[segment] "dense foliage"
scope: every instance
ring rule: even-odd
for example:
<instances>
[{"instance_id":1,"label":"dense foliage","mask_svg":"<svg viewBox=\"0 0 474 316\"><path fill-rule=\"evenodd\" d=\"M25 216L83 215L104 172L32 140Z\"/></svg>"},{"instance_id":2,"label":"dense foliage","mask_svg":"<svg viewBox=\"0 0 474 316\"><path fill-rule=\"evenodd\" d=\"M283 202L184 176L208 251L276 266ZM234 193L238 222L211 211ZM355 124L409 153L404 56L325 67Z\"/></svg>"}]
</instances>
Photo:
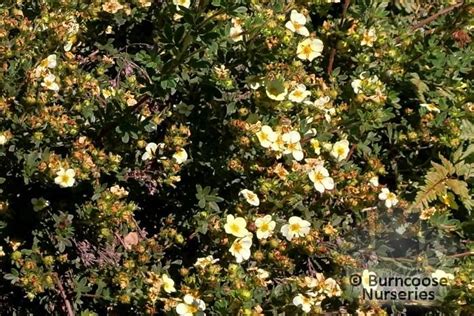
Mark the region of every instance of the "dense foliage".
<instances>
[{"instance_id":1,"label":"dense foliage","mask_svg":"<svg viewBox=\"0 0 474 316\"><path fill-rule=\"evenodd\" d=\"M474 52L471 43L474 7L463 2L432 0L285 1L281 0L3 0L0 4L0 265L3 279L0 285L0 310L4 313L64 314L275 315L345 311L355 315L386 315L381 302L365 302L349 283L349 274L383 273L445 276L450 284L430 305L453 314L472 314L474 303L474 220L473 215L474 139L472 81ZM405 306L421 306L427 302L407 301ZM392 308L402 312L405 307L396 304Z\"/></svg>"}]
</instances>

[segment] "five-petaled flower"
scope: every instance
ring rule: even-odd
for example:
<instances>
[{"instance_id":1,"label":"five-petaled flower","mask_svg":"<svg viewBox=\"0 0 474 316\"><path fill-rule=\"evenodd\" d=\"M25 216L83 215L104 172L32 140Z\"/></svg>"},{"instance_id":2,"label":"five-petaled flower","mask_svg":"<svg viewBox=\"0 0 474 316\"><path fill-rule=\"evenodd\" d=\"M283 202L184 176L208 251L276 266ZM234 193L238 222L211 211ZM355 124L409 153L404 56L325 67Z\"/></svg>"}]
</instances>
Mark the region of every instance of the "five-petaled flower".
<instances>
[{"instance_id":1,"label":"five-petaled flower","mask_svg":"<svg viewBox=\"0 0 474 316\"><path fill-rule=\"evenodd\" d=\"M73 186L75 182L75 177L76 173L75 173L74 169L67 169L61 168L56 172L57 177L54 179L55 183L64 188Z\"/></svg>"},{"instance_id":2,"label":"five-petaled flower","mask_svg":"<svg viewBox=\"0 0 474 316\"><path fill-rule=\"evenodd\" d=\"M204 316L205 314L203 313L206 307L205 302L200 299L196 298L189 294L186 294L183 298L183 303L180 303L176 305L176 313L181 316Z\"/></svg>"},{"instance_id":3,"label":"five-petaled flower","mask_svg":"<svg viewBox=\"0 0 474 316\"><path fill-rule=\"evenodd\" d=\"M318 39L314 39L308 38L298 44L297 49L297 55L299 59L311 61L317 57L321 56L321 52L323 51L324 46L322 41Z\"/></svg>"},{"instance_id":4,"label":"five-petaled flower","mask_svg":"<svg viewBox=\"0 0 474 316\"><path fill-rule=\"evenodd\" d=\"M318 165L308 173L309 178L313 183L315 188L318 192L322 193L326 190L332 190L334 187L334 181L329 175L329 174L328 170L324 167L320 165Z\"/></svg>"},{"instance_id":5,"label":"five-petaled flower","mask_svg":"<svg viewBox=\"0 0 474 316\"><path fill-rule=\"evenodd\" d=\"M281 232L285 238L289 241L296 237L303 237L309 233L311 224L307 221L302 219L301 218L296 216L293 216L289 218L288 224L283 225L281 229Z\"/></svg>"},{"instance_id":6,"label":"five-petaled flower","mask_svg":"<svg viewBox=\"0 0 474 316\"><path fill-rule=\"evenodd\" d=\"M236 259L236 263L240 263L245 260L249 259L251 254L250 249L252 245L252 239L251 235L249 235L242 238L239 238L234 241L231 246L229 250L229 251Z\"/></svg>"},{"instance_id":7,"label":"five-petaled flower","mask_svg":"<svg viewBox=\"0 0 474 316\"><path fill-rule=\"evenodd\" d=\"M305 25L307 21L306 17L302 14L297 12L296 10L292 10L290 16L290 21L288 21L285 25L285 27L291 31L299 34L303 36L309 36L309 32Z\"/></svg>"},{"instance_id":8,"label":"five-petaled flower","mask_svg":"<svg viewBox=\"0 0 474 316\"><path fill-rule=\"evenodd\" d=\"M226 222L224 226L225 232L232 235L236 237L244 237L248 235L249 235L249 231L247 229L247 224L246 220L242 217L235 217L232 215L227 215Z\"/></svg>"},{"instance_id":9,"label":"five-petaled flower","mask_svg":"<svg viewBox=\"0 0 474 316\"><path fill-rule=\"evenodd\" d=\"M381 192L378 196L380 200L385 201L385 205L387 208L391 208L391 207L396 205L398 202L397 196L393 193L387 188L382 188Z\"/></svg>"},{"instance_id":10,"label":"five-petaled flower","mask_svg":"<svg viewBox=\"0 0 474 316\"><path fill-rule=\"evenodd\" d=\"M256 135L262 147L267 148L271 147L273 143L277 140L277 133L274 132L270 126L266 125L262 126L260 131L256 133Z\"/></svg>"},{"instance_id":11,"label":"five-petaled flower","mask_svg":"<svg viewBox=\"0 0 474 316\"><path fill-rule=\"evenodd\" d=\"M266 216L259 218L258 217L255 221L255 225L257 228L256 235L258 239L265 239L271 236L274 230L276 225L275 221L272 220L272 216L270 215L266 215Z\"/></svg>"},{"instance_id":12,"label":"five-petaled flower","mask_svg":"<svg viewBox=\"0 0 474 316\"><path fill-rule=\"evenodd\" d=\"M331 155L336 158L337 161L341 161L348 157L349 151L349 142L346 140L342 140L335 143L332 148Z\"/></svg>"},{"instance_id":13,"label":"five-petaled flower","mask_svg":"<svg viewBox=\"0 0 474 316\"><path fill-rule=\"evenodd\" d=\"M247 189L244 189L240 191L239 195L242 195L250 205L257 206L259 206L260 202L260 201L257 195L253 192Z\"/></svg>"}]
</instances>

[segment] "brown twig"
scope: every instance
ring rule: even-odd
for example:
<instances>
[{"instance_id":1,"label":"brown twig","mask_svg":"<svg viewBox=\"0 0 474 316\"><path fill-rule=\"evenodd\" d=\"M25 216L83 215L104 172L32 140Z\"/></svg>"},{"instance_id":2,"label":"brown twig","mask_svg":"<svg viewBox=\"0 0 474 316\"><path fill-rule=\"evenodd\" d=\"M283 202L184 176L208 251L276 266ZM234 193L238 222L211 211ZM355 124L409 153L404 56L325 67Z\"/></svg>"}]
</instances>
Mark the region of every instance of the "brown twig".
<instances>
[{"instance_id":1,"label":"brown twig","mask_svg":"<svg viewBox=\"0 0 474 316\"><path fill-rule=\"evenodd\" d=\"M412 26L412 30L415 30L422 27L427 24L431 23L439 17L448 13L460 7L464 4L464 0L461 1L456 3L450 6L443 9L431 16L419 22Z\"/></svg>"},{"instance_id":2,"label":"brown twig","mask_svg":"<svg viewBox=\"0 0 474 316\"><path fill-rule=\"evenodd\" d=\"M455 254L447 256L449 258L460 258L468 256L472 256L474 255L474 251L467 251L469 252L458 253L460 254Z\"/></svg>"},{"instance_id":3,"label":"brown twig","mask_svg":"<svg viewBox=\"0 0 474 316\"><path fill-rule=\"evenodd\" d=\"M333 69L334 62L337 50L334 46L331 50L331 52L329 58L327 70L327 73L330 74L332 73ZM350 4L350 0L345 0L343 7L342 15L341 16L340 27L343 25L344 19L347 12L347 10Z\"/></svg>"},{"instance_id":4,"label":"brown twig","mask_svg":"<svg viewBox=\"0 0 474 316\"><path fill-rule=\"evenodd\" d=\"M74 316L75 314L71 303L67 297L66 293L59 277L57 273L54 273L54 276L55 282L59 290L60 295L62 298L64 302L65 307L67 311L67 315L70 316Z\"/></svg>"}]
</instances>

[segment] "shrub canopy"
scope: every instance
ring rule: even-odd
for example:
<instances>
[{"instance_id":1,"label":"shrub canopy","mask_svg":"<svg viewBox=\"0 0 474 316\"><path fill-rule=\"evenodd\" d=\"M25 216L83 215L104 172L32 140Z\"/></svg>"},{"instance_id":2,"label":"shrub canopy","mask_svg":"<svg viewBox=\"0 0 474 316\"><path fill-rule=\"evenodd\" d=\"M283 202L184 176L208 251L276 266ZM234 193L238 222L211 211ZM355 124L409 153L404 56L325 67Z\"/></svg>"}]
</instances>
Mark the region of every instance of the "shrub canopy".
<instances>
[{"instance_id":1,"label":"shrub canopy","mask_svg":"<svg viewBox=\"0 0 474 316\"><path fill-rule=\"evenodd\" d=\"M449 280L435 300L412 299L406 305L430 306L454 313L473 313L473 187L474 167L472 81L472 7L462 1L387 1L175 0L2 0L0 10L0 264L4 280L0 284L0 309L6 313L64 314L275 315L345 311L358 315L386 315L381 303L361 301L362 288L351 286L350 274L361 275L363 288L368 275L421 275ZM402 312L402 304L391 308Z\"/></svg>"}]
</instances>

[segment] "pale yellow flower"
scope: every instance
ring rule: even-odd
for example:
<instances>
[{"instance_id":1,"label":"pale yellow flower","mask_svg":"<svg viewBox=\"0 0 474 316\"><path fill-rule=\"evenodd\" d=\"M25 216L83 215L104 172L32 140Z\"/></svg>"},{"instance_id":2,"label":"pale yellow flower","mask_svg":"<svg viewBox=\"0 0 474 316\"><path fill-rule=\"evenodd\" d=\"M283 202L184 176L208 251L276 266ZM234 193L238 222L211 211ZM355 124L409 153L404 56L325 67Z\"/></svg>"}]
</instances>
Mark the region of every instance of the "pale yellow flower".
<instances>
[{"instance_id":1,"label":"pale yellow flower","mask_svg":"<svg viewBox=\"0 0 474 316\"><path fill-rule=\"evenodd\" d=\"M57 177L54 179L56 184L63 188L70 187L74 186L75 180L75 173L74 169L69 169L65 170L64 168L60 168L60 170L56 173Z\"/></svg>"},{"instance_id":2,"label":"pale yellow flower","mask_svg":"<svg viewBox=\"0 0 474 316\"><path fill-rule=\"evenodd\" d=\"M193 316L199 314L204 315L203 312L205 310L206 306L204 302L200 299L196 298L189 294L186 294L183 298L183 303L180 303L176 305L176 313L181 316Z\"/></svg>"},{"instance_id":3,"label":"pale yellow flower","mask_svg":"<svg viewBox=\"0 0 474 316\"><path fill-rule=\"evenodd\" d=\"M0 145L4 145L8 142L8 138L2 133L0 133Z\"/></svg>"},{"instance_id":4,"label":"pale yellow flower","mask_svg":"<svg viewBox=\"0 0 474 316\"><path fill-rule=\"evenodd\" d=\"M145 152L142 156L142 160L149 160L154 158L156 150L157 150L158 146L156 143L152 142L151 142L146 145Z\"/></svg>"},{"instance_id":5,"label":"pale yellow flower","mask_svg":"<svg viewBox=\"0 0 474 316\"><path fill-rule=\"evenodd\" d=\"M173 4L177 6L179 9L179 6L187 8L189 8L191 4L191 1L189 0L173 0Z\"/></svg>"},{"instance_id":6,"label":"pale yellow flower","mask_svg":"<svg viewBox=\"0 0 474 316\"><path fill-rule=\"evenodd\" d=\"M420 106L425 108L429 111L431 112L435 112L439 113L440 111L441 110L432 103L423 103L421 104L420 105Z\"/></svg>"},{"instance_id":7,"label":"pale yellow flower","mask_svg":"<svg viewBox=\"0 0 474 316\"><path fill-rule=\"evenodd\" d=\"M53 69L54 68L57 66L57 58L55 54L51 54L46 58L41 61L40 66L40 67Z\"/></svg>"},{"instance_id":8,"label":"pale yellow flower","mask_svg":"<svg viewBox=\"0 0 474 316\"><path fill-rule=\"evenodd\" d=\"M321 56L321 52L323 51L324 46L322 41L318 39L312 39L308 38L299 43L297 47L297 55L299 59L311 61L315 58Z\"/></svg>"},{"instance_id":9,"label":"pale yellow flower","mask_svg":"<svg viewBox=\"0 0 474 316\"><path fill-rule=\"evenodd\" d=\"M292 10L290 16L290 21L288 21L285 25L286 28L295 33L297 33L303 36L309 36L309 32L305 25L307 21L306 17L302 14L297 12L296 10Z\"/></svg>"},{"instance_id":10,"label":"pale yellow flower","mask_svg":"<svg viewBox=\"0 0 474 316\"><path fill-rule=\"evenodd\" d=\"M449 281L454 279L454 275L450 273L446 273L445 271L438 269L430 275L434 278L438 280L438 282L443 278L447 279Z\"/></svg>"},{"instance_id":11,"label":"pale yellow flower","mask_svg":"<svg viewBox=\"0 0 474 316\"><path fill-rule=\"evenodd\" d=\"M5 253L2 246L0 246L0 257L6 256L5 255Z\"/></svg>"},{"instance_id":12,"label":"pale yellow flower","mask_svg":"<svg viewBox=\"0 0 474 316\"><path fill-rule=\"evenodd\" d=\"M183 149L179 149L174 155L173 153L173 158L178 164L182 164L183 163L188 159L188 155L185 149L181 148Z\"/></svg>"},{"instance_id":13,"label":"pale yellow flower","mask_svg":"<svg viewBox=\"0 0 474 316\"><path fill-rule=\"evenodd\" d=\"M369 183L373 186L378 187L379 185L379 180L378 176L373 176L375 177L371 177L369 180Z\"/></svg>"},{"instance_id":14,"label":"pale yellow flower","mask_svg":"<svg viewBox=\"0 0 474 316\"><path fill-rule=\"evenodd\" d=\"M274 230L276 225L275 221L273 221L271 215L267 215L262 218L257 218L255 221L255 225L257 228L256 235L258 239L265 239L271 236Z\"/></svg>"},{"instance_id":15,"label":"pale yellow flower","mask_svg":"<svg viewBox=\"0 0 474 316\"><path fill-rule=\"evenodd\" d=\"M310 144L312 148L317 155L320 155L321 149L321 147L319 141L316 139L311 139Z\"/></svg>"},{"instance_id":16,"label":"pale yellow flower","mask_svg":"<svg viewBox=\"0 0 474 316\"><path fill-rule=\"evenodd\" d=\"M244 237L248 235L249 235L249 231L247 229L247 224L246 220L242 217L235 217L232 215L227 215L226 222L224 226L225 232L232 235L236 237Z\"/></svg>"},{"instance_id":17,"label":"pale yellow flower","mask_svg":"<svg viewBox=\"0 0 474 316\"><path fill-rule=\"evenodd\" d=\"M393 193L389 191L390 190L386 188L382 188L382 191L378 196L380 200L385 201L385 205L387 208L391 208L391 207L396 205L398 202L397 196Z\"/></svg>"},{"instance_id":18,"label":"pale yellow flower","mask_svg":"<svg viewBox=\"0 0 474 316\"><path fill-rule=\"evenodd\" d=\"M361 278L361 284L364 289L368 290L377 288L377 286L374 281L370 281L372 280L376 280L377 275L375 274L377 273L364 269Z\"/></svg>"},{"instance_id":19,"label":"pale yellow flower","mask_svg":"<svg viewBox=\"0 0 474 316\"><path fill-rule=\"evenodd\" d=\"M129 192L124 188L118 185L114 185L109 189L111 193L119 198L122 198L128 196Z\"/></svg>"},{"instance_id":20,"label":"pale yellow flower","mask_svg":"<svg viewBox=\"0 0 474 316\"><path fill-rule=\"evenodd\" d=\"M260 131L256 133L258 139L262 147L267 148L271 147L274 142L276 141L277 137L277 133L274 132L270 126L266 125L265 125L263 126L262 126Z\"/></svg>"},{"instance_id":21,"label":"pale yellow flower","mask_svg":"<svg viewBox=\"0 0 474 316\"><path fill-rule=\"evenodd\" d=\"M106 12L113 14L114 14L123 9L124 7L116 0L109 0L109 1L102 5L102 9Z\"/></svg>"},{"instance_id":22,"label":"pale yellow flower","mask_svg":"<svg viewBox=\"0 0 474 316\"><path fill-rule=\"evenodd\" d=\"M373 44L377 38L376 33L374 28L370 28L370 29L365 31L362 38L361 45L363 46L367 46L372 47L373 45Z\"/></svg>"},{"instance_id":23,"label":"pale yellow flower","mask_svg":"<svg viewBox=\"0 0 474 316\"><path fill-rule=\"evenodd\" d=\"M229 35L230 39L234 42L238 42L243 40L243 30L241 26L232 26L230 29Z\"/></svg>"},{"instance_id":24,"label":"pale yellow flower","mask_svg":"<svg viewBox=\"0 0 474 316\"><path fill-rule=\"evenodd\" d=\"M342 291L340 287L337 283L333 278L329 278L325 280L324 285L324 291L328 297L337 297L342 295Z\"/></svg>"},{"instance_id":25,"label":"pale yellow flower","mask_svg":"<svg viewBox=\"0 0 474 316\"><path fill-rule=\"evenodd\" d=\"M169 293L176 292L176 290L174 286L175 282L168 276L169 275L163 274L161 278L163 286L163 288L166 293Z\"/></svg>"},{"instance_id":26,"label":"pale yellow flower","mask_svg":"<svg viewBox=\"0 0 474 316\"><path fill-rule=\"evenodd\" d=\"M208 255L210 256L198 258L195 263L194 266L199 268L204 269L208 266L215 263L219 261L219 259L214 259L212 255Z\"/></svg>"},{"instance_id":27,"label":"pale yellow flower","mask_svg":"<svg viewBox=\"0 0 474 316\"><path fill-rule=\"evenodd\" d=\"M331 155L337 159L337 161L341 161L348 157L349 151L349 142L346 140L342 140L337 142L333 145L331 152Z\"/></svg>"},{"instance_id":28,"label":"pale yellow flower","mask_svg":"<svg viewBox=\"0 0 474 316\"><path fill-rule=\"evenodd\" d=\"M304 84L300 84L289 94L288 99L293 102L300 103L304 101L305 99L311 95L311 92L307 90L306 86Z\"/></svg>"},{"instance_id":29,"label":"pale yellow flower","mask_svg":"<svg viewBox=\"0 0 474 316\"><path fill-rule=\"evenodd\" d=\"M251 205L255 206L259 206L260 202L260 201L257 195L253 192L247 189L244 189L239 192L239 195L243 195L247 202Z\"/></svg>"},{"instance_id":30,"label":"pale yellow flower","mask_svg":"<svg viewBox=\"0 0 474 316\"><path fill-rule=\"evenodd\" d=\"M231 246L230 250L229 251L236 259L236 263L240 263L245 260L249 259L251 254L250 249L252 244L252 240L251 236L244 236L246 237L236 239Z\"/></svg>"},{"instance_id":31,"label":"pale yellow flower","mask_svg":"<svg viewBox=\"0 0 474 316\"><path fill-rule=\"evenodd\" d=\"M296 237L303 237L309 233L311 224L307 221L302 219L301 218L296 216L293 216L289 218L288 224L283 225L281 229L281 232L285 238L289 241Z\"/></svg>"},{"instance_id":32,"label":"pale yellow flower","mask_svg":"<svg viewBox=\"0 0 474 316\"><path fill-rule=\"evenodd\" d=\"M150 7L152 3L152 1L150 0L138 0L138 1L140 5L140 6L145 7Z\"/></svg>"},{"instance_id":33,"label":"pale yellow flower","mask_svg":"<svg viewBox=\"0 0 474 316\"><path fill-rule=\"evenodd\" d=\"M284 141L285 145L283 154L291 154L296 161L301 161L304 157L304 153L301 144L300 145L301 135L296 131L291 131L282 135L282 140Z\"/></svg>"},{"instance_id":34,"label":"pale yellow flower","mask_svg":"<svg viewBox=\"0 0 474 316\"><path fill-rule=\"evenodd\" d=\"M306 295L300 294L299 294L293 298L293 301L292 301L295 306L300 306L301 309L306 313L310 313L312 308L317 302L316 298L314 297L317 295L311 292L307 292Z\"/></svg>"},{"instance_id":35,"label":"pale yellow flower","mask_svg":"<svg viewBox=\"0 0 474 316\"><path fill-rule=\"evenodd\" d=\"M329 175L329 173L327 169L320 165L319 165L310 171L308 175L310 180L313 182L315 188L318 192L322 193L326 190L332 190L334 187L334 181Z\"/></svg>"},{"instance_id":36,"label":"pale yellow flower","mask_svg":"<svg viewBox=\"0 0 474 316\"><path fill-rule=\"evenodd\" d=\"M41 86L42 86L49 90L55 91L59 91L59 86L56 82L56 76L52 74L48 74L43 80L42 84L41 82Z\"/></svg>"}]
</instances>

